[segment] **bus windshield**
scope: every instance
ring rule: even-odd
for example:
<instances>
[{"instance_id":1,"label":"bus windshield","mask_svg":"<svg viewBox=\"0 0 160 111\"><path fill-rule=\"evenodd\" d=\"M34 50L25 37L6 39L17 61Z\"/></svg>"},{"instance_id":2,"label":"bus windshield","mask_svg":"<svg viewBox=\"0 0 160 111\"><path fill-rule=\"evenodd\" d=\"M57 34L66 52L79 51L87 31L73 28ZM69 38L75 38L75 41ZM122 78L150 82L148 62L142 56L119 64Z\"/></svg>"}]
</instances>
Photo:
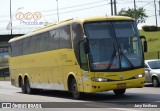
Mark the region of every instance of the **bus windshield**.
<instances>
[{"instance_id":1,"label":"bus windshield","mask_svg":"<svg viewBox=\"0 0 160 111\"><path fill-rule=\"evenodd\" d=\"M89 55L90 67L91 71L103 71L120 70L143 67L143 60L142 47L138 31L136 25L134 21L112 21L108 22L88 22L84 24L85 32L89 45L89 52L88 57Z\"/></svg>"}]
</instances>

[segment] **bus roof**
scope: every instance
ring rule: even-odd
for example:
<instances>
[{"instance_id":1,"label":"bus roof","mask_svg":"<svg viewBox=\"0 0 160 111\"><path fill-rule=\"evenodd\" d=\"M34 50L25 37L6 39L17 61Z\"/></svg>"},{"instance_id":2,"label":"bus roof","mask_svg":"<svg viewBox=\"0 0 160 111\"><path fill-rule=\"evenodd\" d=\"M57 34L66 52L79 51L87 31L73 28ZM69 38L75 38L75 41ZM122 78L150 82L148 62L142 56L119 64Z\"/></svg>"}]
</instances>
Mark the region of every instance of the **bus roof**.
<instances>
[{"instance_id":1,"label":"bus roof","mask_svg":"<svg viewBox=\"0 0 160 111\"><path fill-rule=\"evenodd\" d=\"M55 23L56 24L51 24L43 27L32 32L28 34L21 36L15 37L9 40L9 42L11 42L21 39L32 36L37 34L42 33L46 31L48 31L55 28L60 27L67 24L74 22L84 23L85 22L101 21L102 21L106 20L104 21L117 20L134 20L134 19L130 17L120 16L101 16L99 17L95 17L83 18L79 18L69 19Z\"/></svg>"}]
</instances>

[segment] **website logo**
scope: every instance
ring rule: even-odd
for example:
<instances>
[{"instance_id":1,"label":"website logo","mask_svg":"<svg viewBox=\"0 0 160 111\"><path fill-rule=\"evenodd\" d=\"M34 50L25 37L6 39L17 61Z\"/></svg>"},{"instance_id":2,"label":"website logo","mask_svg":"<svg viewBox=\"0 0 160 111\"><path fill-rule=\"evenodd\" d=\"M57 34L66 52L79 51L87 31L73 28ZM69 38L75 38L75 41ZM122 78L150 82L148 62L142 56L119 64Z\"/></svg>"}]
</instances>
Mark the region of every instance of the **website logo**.
<instances>
[{"instance_id":1,"label":"website logo","mask_svg":"<svg viewBox=\"0 0 160 111\"><path fill-rule=\"evenodd\" d=\"M41 12L28 12L24 13L22 12L18 12L15 16L16 20L19 20L20 21L20 25L45 25L49 23L47 22L40 21L40 20L42 17L43 16Z\"/></svg>"},{"instance_id":2,"label":"website logo","mask_svg":"<svg viewBox=\"0 0 160 111\"><path fill-rule=\"evenodd\" d=\"M28 12L24 13L22 12L18 12L16 15L16 19L19 20L40 20L42 16L43 15L39 12L34 12L36 13L32 12Z\"/></svg>"}]
</instances>

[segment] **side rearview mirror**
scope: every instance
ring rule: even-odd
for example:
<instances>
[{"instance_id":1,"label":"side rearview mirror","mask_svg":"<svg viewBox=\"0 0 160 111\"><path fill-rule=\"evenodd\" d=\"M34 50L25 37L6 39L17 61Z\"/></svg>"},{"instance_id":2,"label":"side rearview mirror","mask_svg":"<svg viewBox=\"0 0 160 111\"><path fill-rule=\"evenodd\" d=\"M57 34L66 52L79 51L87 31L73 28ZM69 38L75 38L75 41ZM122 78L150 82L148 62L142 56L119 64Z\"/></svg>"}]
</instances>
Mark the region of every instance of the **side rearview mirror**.
<instances>
[{"instance_id":1,"label":"side rearview mirror","mask_svg":"<svg viewBox=\"0 0 160 111\"><path fill-rule=\"evenodd\" d=\"M146 37L144 36L140 36L140 39L144 39L143 45L144 51L145 52L147 52L147 48L148 50L147 45Z\"/></svg>"},{"instance_id":2,"label":"side rearview mirror","mask_svg":"<svg viewBox=\"0 0 160 111\"><path fill-rule=\"evenodd\" d=\"M145 71L152 71L148 68L145 68Z\"/></svg>"},{"instance_id":3,"label":"side rearview mirror","mask_svg":"<svg viewBox=\"0 0 160 111\"><path fill-rule=\"evenodd\" d=\"M147 52L147 41L145 40L143 44L144 44L144 52Z\"/></svg>"}]
</instances>

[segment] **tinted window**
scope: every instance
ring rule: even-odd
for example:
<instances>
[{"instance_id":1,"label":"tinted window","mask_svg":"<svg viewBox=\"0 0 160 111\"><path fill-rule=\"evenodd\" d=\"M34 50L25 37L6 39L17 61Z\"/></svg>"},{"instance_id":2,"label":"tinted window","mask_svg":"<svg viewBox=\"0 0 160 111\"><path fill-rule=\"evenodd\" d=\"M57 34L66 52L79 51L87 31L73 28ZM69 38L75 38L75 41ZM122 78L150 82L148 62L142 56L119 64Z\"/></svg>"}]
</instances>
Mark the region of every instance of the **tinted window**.
<instances>
[{"instance_id":1,"label":"tinted window","mask_svg":"<svg viewBox=\"0 0 160 111\"><path fill-rule=\"evenodd\" d=\"M9 43L11 44L10 52L12 52L11 56L15 56L29 54L41 52L52 50L54 50L62 48L70 48L72 47L71 42L70 25L69 25L56 29L55 29L45 32L29 37L13 42Z\"/></svg>"},{"instance_id":2,"label":"tinted window","mask_svg":"<svg viewBox=\"0 0 160 111\"><path fill-rule=\"evenodd\" d=\"M84 35L82 27L79 23L73 23L72 26L72 32L73 42L74 50L76 57L77 60L80 65L80 40L81 42L84 38Z\"/></svg>"},{"instance_id":3,"label":"tinted window","mask_svg":"<svg viewBox=\"0 0 160 111\"><path fill-rule=\"evenodd\" d=\"M60 48L71 48L72 47L71 44L70 31L70 26L68 25L69 26L65 26L59 29L59 33L60 43Z\"/></svg>"},{"instance_id":4,"label":"tinted window","mask_svg":"<svg viewBox=\"0 0 160 111\"><path fill-rule=\"evenodd\" d=\"M30 39L32 38L29 37L27 38L26 38L22 40L23 42L23 53L24 55L27 54L31 53L31 43Z\"/></svg>"},{"instance_id":5,"label":"tinted window","mask_svg":"<svg viewBox=\"0 0 160 111\"><path fill-rule=\"evenodd\" d=\"M60 46L59 33L59 29L53 29L55 30L51 30L49 36L49 49L51 50L58 49Z\"/></svg>"},{"instance_id":6,"label":"tinted window","mask_svg":"<svg viewBox=\"0 0 160 111\"><path fill-rule=\"evenodd\" d=\"M38 37L38 35L35 35L31 37L31 45L32 49L31 47L31 53L35 53L39 52L39 48L40 40Z\"/></svg>"},{"instance_id":7,"label":"tinted window","mask_svg":"<svg viewBox=\"0 0 160 111\"><path fill-rule=\"evenodd\" d=\"M13 43L13 55L15 56L22 55L23 51L22 48L23 50L22 43L19 39L18 41L14 42Z\"/></svg>"},{"instance_id":8,"label":"tinted window","mask_svg":"<svg viewBox=\"0 0 160 111\"><path fill-rule=\"evenodd\" d=\"M46 51L50 50L49 49L49 33L47 32L43 32L45 33L42 33L38 35L39 43L39 52Z\"/></svg>"}]
</instances>

